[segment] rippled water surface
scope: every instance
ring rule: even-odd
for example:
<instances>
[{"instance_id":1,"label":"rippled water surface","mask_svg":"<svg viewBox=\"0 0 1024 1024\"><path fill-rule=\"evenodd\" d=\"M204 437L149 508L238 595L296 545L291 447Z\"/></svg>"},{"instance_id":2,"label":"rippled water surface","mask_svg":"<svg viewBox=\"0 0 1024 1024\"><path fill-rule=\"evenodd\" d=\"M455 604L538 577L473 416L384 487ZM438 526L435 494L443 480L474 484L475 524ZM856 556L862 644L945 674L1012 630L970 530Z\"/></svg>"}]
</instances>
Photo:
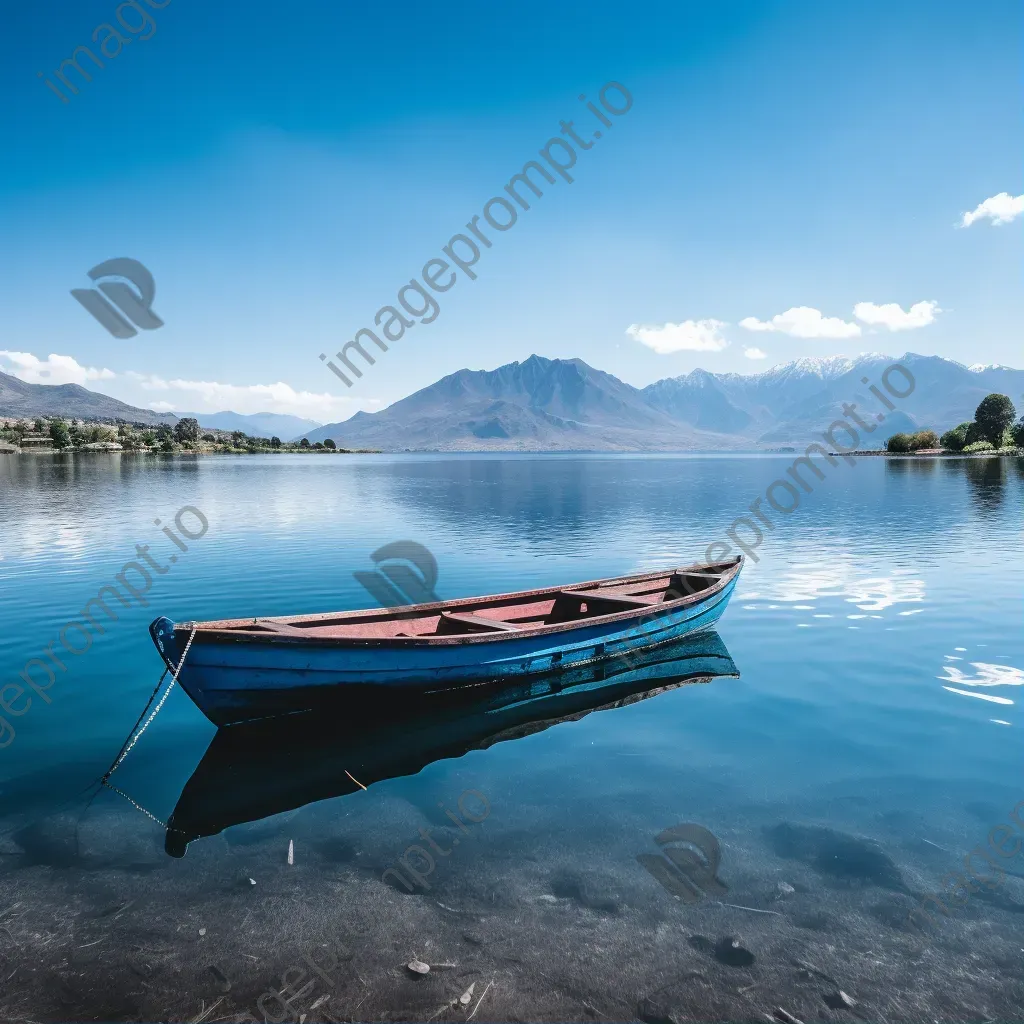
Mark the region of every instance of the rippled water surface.
<instances>
[{"instance_id":1,"label":"rippled water surface","mask_svg":"<svg viewBox=\"0 0 1024 1024\"><path fill-rule=\"evenodd\" d=\"M832 467L788 516L762 502L761 539L717 632L737 671L586 715L558 712L505 738L448 746L362 791L344 779L345 753L402 744L399 734L317 723L317 740L264 734L227 773L193 780L206 814L226 814L224 830L195 840L180 859L164 852L166 823L216 732L177 689L113 778L121 792L88 788L113 760L161 674L146 628L158 613L180 620L300 613L363 607L374 602L353 576L383 543L409 539L429 547L439 565L437 592L444 598L561 584L699 560L790 465L793 457L407 456L150 457L0 456L0 692L17 715L0 709L0 911L1 1005L10 1019L192 1019L221 999L210 1019L265 1019L256 1001L311 949L343 948L336 970L294 1004L308 1019L425 1019L475 984L472 1003L491 985L475 1019L760 1019L780 1006L800 1019L853 1020L840 988L870 1020L1018 1019L1024 1000L1024 852L1012 848L1024 829L1024 608L1024 459L858 460ZM717 876L689 900L650 867L663 831L686 822L710 833L719 845ZM67 627L99 589L146 554L160 567L143 599L91 634ZM429 850L423 829L448 849L412 893L382 875L415 845ZM201 511L209 530L181 552L160 530L186 505ZM487 818L462 833L446 814L469 789L486 796ZM45 683L46 647L64 663L45 698L16 694L24 665ZM421 979L402 966L414 956L439 967ZM977 847L965 889L953 875ZM460 1003L433 1019L466 1019Z\"/></svg>"}]
</instances>

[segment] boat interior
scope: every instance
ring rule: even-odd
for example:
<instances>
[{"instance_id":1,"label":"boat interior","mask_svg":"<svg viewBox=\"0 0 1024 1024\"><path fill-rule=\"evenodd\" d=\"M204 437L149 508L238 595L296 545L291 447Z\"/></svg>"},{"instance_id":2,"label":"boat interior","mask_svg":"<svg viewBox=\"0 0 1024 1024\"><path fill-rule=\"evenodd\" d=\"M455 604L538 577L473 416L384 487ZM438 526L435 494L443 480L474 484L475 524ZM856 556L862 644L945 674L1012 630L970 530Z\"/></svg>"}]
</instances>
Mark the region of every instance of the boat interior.
<instances>
[{"instance_id":1,"label":"boat interior","mask_svg":"<svg viewBox=\"0 0 1024 1024\"><path fill-rule=\"evenodd\" d=\"M573 587L443 603L439 605L410 606L408 610L385 609L290 618L262 618L203 623L203 629L248 634L272 634L283 637L330 638L390 638L512 633L520 630L561 624L650 607L700 594L734 573L737 562L638 578L605 581Z\"/></svg>"}]
</instances>

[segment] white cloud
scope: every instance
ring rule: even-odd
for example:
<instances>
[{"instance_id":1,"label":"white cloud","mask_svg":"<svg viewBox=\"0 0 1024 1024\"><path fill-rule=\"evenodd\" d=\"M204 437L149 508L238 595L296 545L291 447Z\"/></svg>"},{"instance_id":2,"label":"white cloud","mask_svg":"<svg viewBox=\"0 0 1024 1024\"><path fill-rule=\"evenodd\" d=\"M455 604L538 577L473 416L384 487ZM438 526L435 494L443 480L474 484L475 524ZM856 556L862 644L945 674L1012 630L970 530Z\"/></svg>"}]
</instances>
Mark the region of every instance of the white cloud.
<instances>
[{"instance_id":1,"label":"white cloud","mask_svg":"<svg viewBox=\"0 0 1024 1024\"><path fill-rule=\"evenodd\" d=\"M912 329L926 326L934 323L936 314L942 311L936 301L922 301L913 305L906 311L896 303L889 303L880 305L870 302L859 302L854 307L854 315L863 322L873 326L883 326L892 331Z\"/></svg>"},{"instance_id":2,"label":"white cloud","mask_svg":"<svg viewBox=\"0 0 1024 1024\"><path fill-rule=\"evenodd\" d=\"M1002 192L983 201L973 211L963 213L960 227L969 227L975 222L982 219L990 219L995 227L1009 223L1019 216L1024 213L1024 194L1015 197L1006 192Z\"/></svg>"},{"instance_id":3,"label":"white cloud","mask_svg":"<svg viewBox=\"0 0 1024 1024\"><path fill-rule=\"evenodd\" d=\"M143 405L158 412L186 411L205 412L233 411L243 414L270 412L295 415L328 423L345 419L360 410L371 411L383 405L379 399L364 399L298 390L285 383L241 385L179 379L164 379L154 374L146 374L131 370L120 373L81 365L71 356L50 354L45 361L30 353L0 350L0 369L32 384L59 384L117 380L114 397L134 405ZM156 400L146 401L147 392Z\"/></svg>"},{"instance_id":4,"label":"white cloud","mask_svg":"<svg viewBox=\"0 0 1024 1024\"><path fill-rule=\"evenodd\" d=\"M743 353L746 358L754 360L759 360L767 358L767 353L756 347L745 347Z\"/></svg>"},{"instance_id":5,"label":"white cloud","mask_svg":"<svg viewBox=\"0 0 1024 1024\"><path fill-rule=\"evenodd\" d=\"M30 353L0 350L0 368L27 383L57 385L73 383L82 385L89 381L114 379L117 375L112 370L81 366L72 356L50 354L45 361Z\"/></svg>"},{"instance_id":6,"label":"white cloud","mask_svg":"<svg viewBox=\"0 0 1024 1024\"><path fill-rule=\"evenodd\" d=\"M266 412L289 414L326 422L346 418L362 408L379 407L380 401L375 399L361 400L331 394L296 390L286 383L238 385L217 382L177 379L165 380L154 375L146 375L130 372L126 375L135 380L146 391L163 391L180 393L182 397L173 401L165 399L148 403L155 411L176 411L215 412L229 410L243 414Z\"/></svg>"},{"instance_id":7,"label":"white cloud","mask_svg":"<svg viewBox=\"0 0 1024 1024\"><path fill-rule=\"evenodd\" d=\"M713 319L696 320L688 320L681 323L666 323L659 326L631 324L626 331L628 335L659 354L668 354L680 351L718 352L727 347L728 342L718 331L726 323Z\"/></svg>"},{"instance_id":8,"label":"white cloud","mask_svg":"<svg viewBox=\"0 0 1024 1024\"><path fill-rule=\"evenodd\" d=\"M801 306L791 308L780 314L775 315L770 321L760 321L753 317L748 317L740 321L740 326L748 330L766 332L779 332L801 338L820 338L837 339L858 336L861 332L859 325L834 317L825 317L818 309Z\"/></svg>"}]
</instances>

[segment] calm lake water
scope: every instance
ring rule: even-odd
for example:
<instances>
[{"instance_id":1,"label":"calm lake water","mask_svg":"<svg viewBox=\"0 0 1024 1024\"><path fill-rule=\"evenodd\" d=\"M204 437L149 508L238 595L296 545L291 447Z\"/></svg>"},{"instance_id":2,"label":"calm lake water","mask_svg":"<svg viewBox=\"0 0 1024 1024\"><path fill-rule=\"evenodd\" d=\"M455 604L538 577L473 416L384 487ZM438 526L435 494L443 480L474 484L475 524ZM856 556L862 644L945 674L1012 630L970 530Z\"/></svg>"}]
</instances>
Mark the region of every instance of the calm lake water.
<instances>
[{"instance_id":1,"label":"calm lake water","mask_svg":"<svg viewBox=\"0 0 1024 1024\"><path fill-rule=\"evenodd\" d=\"M17 684L23 666L51 645L67 667L23 715L7 714L0 763L0 1015L31 1020L281 1020L464 1019L484 994L475 1020L756 1020L780 1007L800 1019L854 1020L840 988L867 1020L1021 1020L1024 987L1024 851L1009 853L1024 828L1024 608L1024 459L861 460L832 468L790 516L776 513L719 626L715 657L735 664L704 685L683 685L589 715L602 697L523 714L511 731L418 716L407 734L383 721L314 723L306 736L267 732L212 762L215 730L178 689L111 780L124 793L89 788L114 759L162 672L146 628L159 613L180 620L330 611L374 604L352 573L373 568L369 554L389 541L414 540L435 554L442 599L559 584L696 561L793 461L791 456L277 456L184 458L105 455L0 457L0 684ZM137 555L139 544L165 569L146 594L77 657L60 647L61 629ZM690 900L644 859L663 855L655 836L685 822L709 831L721 846L717 875ZM424 829L447 849L413 892L383 877ZM166 854L164 826L187 786L191 810L215 825L180 857ZM182 553L160 531L184 505L201 510L209 529ZM446 814L469 789L486 797L486 819L458 828ZM344 776L358 765L405 763L362 791ZM970 861L980 881L965 890L949 876L979 844L989 858ZM948 914L928 903L934 923L907 916L930 892L942 895ZM404 967L414 956L436 967L422 979ZM320 974L302 957L331 959ZM303 976L275 1002L264 997ZM0 692L19 711L26 698ZM473 984L468 1010L456 1001Z\"/></svg>"}]
</instances>

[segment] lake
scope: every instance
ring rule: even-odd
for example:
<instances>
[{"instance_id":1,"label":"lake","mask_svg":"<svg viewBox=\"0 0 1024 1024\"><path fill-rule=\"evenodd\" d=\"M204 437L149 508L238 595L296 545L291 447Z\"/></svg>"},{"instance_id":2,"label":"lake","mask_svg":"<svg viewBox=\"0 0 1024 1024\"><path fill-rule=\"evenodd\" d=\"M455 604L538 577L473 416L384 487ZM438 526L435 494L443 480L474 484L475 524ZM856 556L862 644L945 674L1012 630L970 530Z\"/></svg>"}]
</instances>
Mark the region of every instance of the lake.
<instances>
[{"instance_id":1,"label":"lake","mask_svg":"<svg viewBox=\"0 0 1024 1024\"><path fill-rule=\"evenodd\" d=\"M413 540L435 555L442 599L559 584L696 562L790 466L794 456L409 455L164 457L129 455L0 456L0 699L0 834L0 1011L7 1020L466 1020L595 1020L758 1020L781 1009L800 1020L1018 1020L1024 1000L1024 750L1020 701L1024 694L1024 459L857 459L834 466L790 515L773 513L716 634L667 655L644 682L611 679L540 705L411 715L360 712L224 740L177 687L105 788L97 789L162 673L146 627L158 614L181 620L293 614L373 606L354 572L374 569L370 554L390 541ZM121 572L145 602L99 619L103 633L67 625ZM49 689L19 693L23 666L38 658L29 675ZM195 825L176 848L163 823ZM422 976L404 966L415 958L433 966ZM144 577L125 564L160 565Z\"/></svg>"}]
</instances>

